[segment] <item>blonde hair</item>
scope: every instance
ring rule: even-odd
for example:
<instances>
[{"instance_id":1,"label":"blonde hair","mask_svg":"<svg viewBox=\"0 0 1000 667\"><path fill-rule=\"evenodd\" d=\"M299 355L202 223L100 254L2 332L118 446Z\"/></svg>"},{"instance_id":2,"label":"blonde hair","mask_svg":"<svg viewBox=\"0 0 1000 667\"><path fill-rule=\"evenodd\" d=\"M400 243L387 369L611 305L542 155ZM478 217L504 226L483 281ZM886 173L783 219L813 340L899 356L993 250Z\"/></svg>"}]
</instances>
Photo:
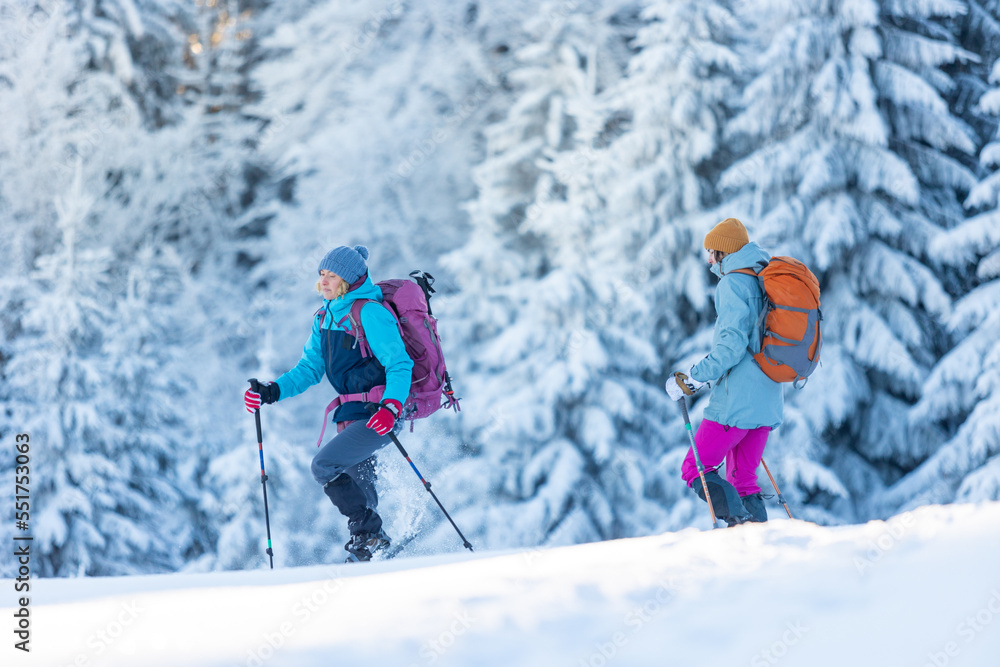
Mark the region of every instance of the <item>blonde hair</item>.
<instances>
[{"instance_id":1,"label":"blonde hair","mask_svg":"<svg viewBox=\"0 0 1000 667\"><path fill-rule=\"evenodd\" d=\"M345 280L341 277L341 282L335 294L334 295L333 300L340 299L348 292L349 286ZM315 287L318 293L322 294L321 281L318 280Z\"/></svg>"}]
</instances>

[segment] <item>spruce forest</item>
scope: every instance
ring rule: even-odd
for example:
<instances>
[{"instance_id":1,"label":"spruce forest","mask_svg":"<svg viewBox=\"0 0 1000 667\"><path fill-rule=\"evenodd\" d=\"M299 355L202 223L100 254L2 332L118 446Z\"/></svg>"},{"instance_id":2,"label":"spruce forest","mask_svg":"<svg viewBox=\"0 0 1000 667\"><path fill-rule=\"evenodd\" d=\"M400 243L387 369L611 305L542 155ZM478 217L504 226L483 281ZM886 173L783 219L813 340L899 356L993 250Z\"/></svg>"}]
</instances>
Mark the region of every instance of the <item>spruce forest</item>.
<instances>
[{"instance_id":1,"label":"spruce forest","mask_svg":"<svg viewBox=\"0 0 1000 667\"><path fill-rule=\"evenodd\" d=\"M438 413L400 434L407 449L477 549L554 546L655 534L707 523L703 504L679 478L689 441L680 412L663 390L664 380L709 352L715 313L702 239L720 219L737 216L767 252L801 258L821 280L824 340L821 366L802 390L786 389L784 424L772 434L764 457L799 517L824 525L859 523L928 504L1000 500L1000 0L467 0L0 0L0 440L6 450L19 432L31 434L35 572L48 578L265 567L263 507L254 421L241 402L248 378L273 379L297 363L321 299L314 288L319 260L334 246L364 244L374 281L425 270L437 277L432 305L463 411ZM285 566L331 562L349 536L341 518L309 474L325 405L335 396L326 381L301 396L261 409L275 560ZM390 534L418 532L430 553L461 549L451 529L392 446L379 453L379 492ZM0 476L14 477L14 457L4 456ZM696 423L708 402L703 396L690 405Z\"/></svg>"}]
</instances>

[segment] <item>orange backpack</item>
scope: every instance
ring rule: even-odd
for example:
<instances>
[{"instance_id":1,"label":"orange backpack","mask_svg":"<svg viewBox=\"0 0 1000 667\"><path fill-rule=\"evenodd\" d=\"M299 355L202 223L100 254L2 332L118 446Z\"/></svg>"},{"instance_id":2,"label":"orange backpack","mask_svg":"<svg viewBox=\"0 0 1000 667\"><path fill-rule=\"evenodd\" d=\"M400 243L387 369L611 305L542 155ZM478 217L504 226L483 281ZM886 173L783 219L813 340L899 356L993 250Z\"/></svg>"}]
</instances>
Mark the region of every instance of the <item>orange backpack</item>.
<instances>
[{"instance_id":1,"label":"orange backpack","mask_svg":"<svg viewBox=\"0 0 1000 667\"><path fill-rule=\"evenodd\" d=\"M817 278L802 262L790 257L776 256L760 270L742 269L731 271L756 276L766 300L757 324L762 330L762 344L759 352L750 351L759 367L768 377L777 382L791 382L800 389L818 365L822 340L821 328L820 290Z\"/></svg>"}]
</instances>

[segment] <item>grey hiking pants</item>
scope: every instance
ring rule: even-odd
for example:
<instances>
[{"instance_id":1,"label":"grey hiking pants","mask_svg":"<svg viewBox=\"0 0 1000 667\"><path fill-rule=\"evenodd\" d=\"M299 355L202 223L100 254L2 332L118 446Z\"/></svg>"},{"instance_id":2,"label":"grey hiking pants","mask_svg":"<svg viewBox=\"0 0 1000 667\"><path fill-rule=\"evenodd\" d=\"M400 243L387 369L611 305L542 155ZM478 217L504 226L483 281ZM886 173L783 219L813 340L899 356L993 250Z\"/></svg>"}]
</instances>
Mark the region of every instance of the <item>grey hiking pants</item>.
<instances>
[{"instance_id":1,"label":"grey hiking pants","mask_svg":"<svg viewBox=\"0 0 1000 667\"><path fill-rule=\"evenodd\" d=\"M376 533L381 529L382 522L377 512L378 497L375 487L374 453L392 441L389 435L381 436L366 427L366 421L356 421L349 424L346 428L324 444L312 461L311 470L316 481L323 486L324 491L341 513L348 518L348 526L351 534Z\"/></svg>"}]
</instances>

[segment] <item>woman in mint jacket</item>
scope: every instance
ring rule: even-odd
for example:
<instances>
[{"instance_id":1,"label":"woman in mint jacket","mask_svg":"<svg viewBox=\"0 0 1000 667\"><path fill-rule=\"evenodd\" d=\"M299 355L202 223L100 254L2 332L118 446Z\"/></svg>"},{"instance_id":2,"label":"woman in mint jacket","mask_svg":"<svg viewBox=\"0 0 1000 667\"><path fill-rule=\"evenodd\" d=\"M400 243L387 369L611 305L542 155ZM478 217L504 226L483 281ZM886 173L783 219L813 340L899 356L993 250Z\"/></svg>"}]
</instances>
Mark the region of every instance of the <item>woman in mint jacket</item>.
<instances>
[{"instance_id":1,"label":"woman in mint jacket","mask_svg":"<svg viewBox=\"0 0 1000 667\"><path fill-rule=\"evenodd\" d=\"M326 442L314 458L311 467L313 476L339 511L347 517L351 540L344 546L349 554L347 561L369 560L376 551L386 548L390 542L377 511L378 498L375 487L374 453L391 441L390 432L398 429L397 419L409 394L413 363L407 353L394 316L383 306L381 289L370 281L366 261L370 254L365 246L341 246L328 252L320 263L317 289L324 298L324 304L314 316L311 333L298 364L273 382L259 384L259 394L249 389L245 395L246 408L252 412L262 403L270 403L297 395L321 381L324 374L340 397L332 419L338 426L337 434ZM373 300L361 307L360 318L373 356L364 356L354 336L350 314L352 302L359 299ZM371 404L377 404L377 411L370 413Z\"/></svg>"},{"instance_id":2,"label":"woman in mint jacket","mask_svg":"<svg viewBox=\"0 0 1000 667\"><path fill-rule=\"evenodd\" d=\"M704 243L711 271L720 278L715 294L716 320L711 352L689 370L667 381L667 393L677 401L708 383L712 385L711 396L695 438L716 514L730 525L751 521L766 521L767 517L756 475L770 431L782 423L783 389L759 368L748 349L760 350L761 336L758 320L764 301L757 277L733 271L737 269L758 268L770 261L770 255L749 240L746 228L736 218L726 218L706 235ZM690 449L682 465L682 479L703 498L702 484L693 484L699 478L693 453ZM725 461L726 479L722 479L715 470Z\"/></svg>"}]
</instances>

